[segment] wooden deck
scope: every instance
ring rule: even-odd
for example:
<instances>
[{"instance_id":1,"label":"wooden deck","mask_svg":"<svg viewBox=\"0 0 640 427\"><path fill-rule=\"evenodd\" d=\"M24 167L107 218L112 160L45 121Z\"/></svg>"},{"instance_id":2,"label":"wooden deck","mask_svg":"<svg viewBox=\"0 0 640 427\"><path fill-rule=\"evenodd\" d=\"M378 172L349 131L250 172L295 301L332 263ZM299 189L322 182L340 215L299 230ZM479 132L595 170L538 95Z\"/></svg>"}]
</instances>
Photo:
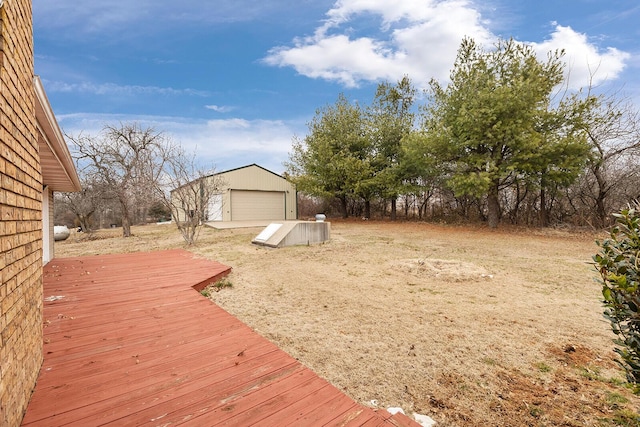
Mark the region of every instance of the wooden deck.
<instances>
[{"instance_id":1,"label":"wooden deck","mask_svg":"<svg viewBox=\"0 0 640 427\"><path fill-rule=\"evenodd\" d=\"M52 260L44 269L44 361L36 387L23 422L24 426L173 425L200 426L226 425L247 426L314 426L327 425L352 426L419 425L406 417L373 410L360 405L196 291L228 273L230 268L221 264L198 258L185 250L59 259Z\"/></svg>"}]
</instances>

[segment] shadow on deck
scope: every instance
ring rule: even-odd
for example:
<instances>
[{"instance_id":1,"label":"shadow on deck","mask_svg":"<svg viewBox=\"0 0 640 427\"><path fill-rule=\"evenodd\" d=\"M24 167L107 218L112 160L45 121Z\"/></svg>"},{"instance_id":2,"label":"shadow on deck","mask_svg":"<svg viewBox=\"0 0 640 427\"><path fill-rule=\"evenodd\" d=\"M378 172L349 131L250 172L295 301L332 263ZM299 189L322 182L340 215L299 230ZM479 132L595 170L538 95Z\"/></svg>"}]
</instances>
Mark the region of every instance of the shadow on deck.
<instances>
[{"instance_id":1,"label":"shadow on deck","mask_svg":"<svg viewBox=\"0 0 640 427\"><path fill-rule=\"evenodd\" d=\"M36 387L23 421L24 426L171 425L211 426L215 425L308 426L330 425L349 426L419 425L403 415L392 415L360 405L234 317L196 292L230 272L230 268L215 262L199 258L184 250L55 259L44 268L44 361Z\"/></svg>"}]
</instances>

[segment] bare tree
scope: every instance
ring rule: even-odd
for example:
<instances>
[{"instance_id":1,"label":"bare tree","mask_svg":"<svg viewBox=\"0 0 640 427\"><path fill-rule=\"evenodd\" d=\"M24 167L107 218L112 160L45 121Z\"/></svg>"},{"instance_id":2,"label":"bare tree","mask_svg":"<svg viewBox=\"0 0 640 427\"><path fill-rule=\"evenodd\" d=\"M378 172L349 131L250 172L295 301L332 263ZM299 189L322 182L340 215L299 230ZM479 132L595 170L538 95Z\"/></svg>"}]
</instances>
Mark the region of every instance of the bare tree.
<instances>
[{"instance_id":1,"label":"bare tree","mask_svg":"<svg viewBox=\"0 0 640 427\"><path fill-rule=\"evenodd\" d=\"M165 206L169 210L178 229L181 233L188 246L195 243L199 235L201 228L207 220L211 220L215 214L212 210L218 210L222 214L222 198L221 189L225 183L220 176L215 174L214 168L206 169L199 166L195 160L195 155L187 155L182 148L176 147L164 165L164 170L161 183L156 186L156 193Z\"/></svg>"},{"instance_id":2,"label":"bare tree","mask_svg":"<svg viewBox=\"0 0 640 427\"><path fill-rule=\"evenodd\" d=\"M80 169L87 178L104 186L118 202L122 216L123 237L131 237L131 219L134 208L142 206L149 201L173 147L163 133L157 132L151 127L143 128L137 123L122 123L118 126L106 125L98 136L90 136L81 134L76 137L67 136L73 143Z\"/></svg>"},{"instance_id":3,"label":"bare tree","mask_svg":"<svg viewBox=\"0 0 640 427\"><path fill-rule=\"evenodd\" d=\"M81 177L82 188L81 192L61 193L58 200L61 206L75 215L78 224L83 232L92 232L94 228L93 223L94 216L104 205L108 195L104 188L98 184Z\"/></svg>"},{"instance_id":4,"label":"bare tree","mask_svg":"<svg viewBox=\"0 0 640 427\"><path fill-rule=\"evenodd\" d=\"M588 137L591 148L591 154L586 171L581 181L581 194L593 214L594 226L601 227L608 225L609 213L622 208L634 198L638 196L638 181L632 178L638 174L637 165L640 158L640 115L633 105L626 99L618 97L615 94L600 100L599 107L589 119L587 126Z\"/></svg>"}]
</instances>

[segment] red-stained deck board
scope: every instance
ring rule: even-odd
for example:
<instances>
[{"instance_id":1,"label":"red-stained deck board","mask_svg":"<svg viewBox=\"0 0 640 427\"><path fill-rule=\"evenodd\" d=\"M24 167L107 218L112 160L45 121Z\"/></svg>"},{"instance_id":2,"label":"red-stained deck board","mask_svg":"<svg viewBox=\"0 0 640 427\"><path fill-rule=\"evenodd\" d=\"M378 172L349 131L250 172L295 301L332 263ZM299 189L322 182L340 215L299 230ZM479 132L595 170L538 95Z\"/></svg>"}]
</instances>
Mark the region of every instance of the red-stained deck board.
<instances>
[{"instance_id":1,"label":"red-stained deck board","mask_svg":"<svg viewBox=\"0 0 640 427\"><path fill-rule=\"evenodd\" d=\"M88 376L97 375L101 372L113 372L129 362L139 364L148 364L154 367L166 365L173 367L175 357L165 351L167 346L163 344L157 345L146 345L133 352L133 347L129 347L125 350L105 351L98 354L86 353L89 357L61 360L54 364L49 365L49 370L41 373L39 382L44 384L49 378L48 372L73 368L75 376ZM227 352L232 355L234 344L239 344L236 349L242 346L243 340L240 334L227 334L225 335L214 335L200 340L187 342L181 345L181 358L183 366L190 361L196 362L213 358L220 360L228 356L221 351L228 348ZM250 349L265 347L266 343L251 344ZM246 335L247 340L253 337ZM101 369L96 369L99 364Z\"/></svg>"},{"instance_id":2,"label":"red-stained deck board","mask_svg":"<svg viewBox=\"0 0 640 427\"><path fill-rule=\"evenodd\" d=\"M236 349L222 354L213 349L208 352L204 351L193 355L186 355L180 358L180 364L176 364L175 358L166 358L158 360L146 360L141 354L136 357L128 356L122 362L102 365L95 373L86 369L74 371L73 387L69 389L69 383L57 384L55 375L47 375L40 386L52 389L47 393L53 398L59 398L64 397L71 406L76 397L88 398L93 395L92 401L97 401L99 396L108 396L120 394L122 377L132 384L130 391L140 388L148 388L159 382L170 382L183 381L195 376L202 376L231 366L236 367L241 365L234 365L238 361ZM255 351L257 359L263 356L265 365L273 349L263 346L251 347L251 354ZM227 342L221 344L227 345Z\"/></svg>"},{"instance_id":3,"label":"red-stained deck board","mask_svg":"<svg viewBox=\"0 0 640 427\"><path fill-rule=\"evenodd\" d=\"M38 381L22 424L26 426L173 425L209 426L220 425L246 426L387 425L418 425L407 418L399 420L384 411L375 411L360 405L197 292L227 274L231 268L215 262L198 258L184 250L55 259L44 268L44 361Z\"/></svg>"}]
</instances>

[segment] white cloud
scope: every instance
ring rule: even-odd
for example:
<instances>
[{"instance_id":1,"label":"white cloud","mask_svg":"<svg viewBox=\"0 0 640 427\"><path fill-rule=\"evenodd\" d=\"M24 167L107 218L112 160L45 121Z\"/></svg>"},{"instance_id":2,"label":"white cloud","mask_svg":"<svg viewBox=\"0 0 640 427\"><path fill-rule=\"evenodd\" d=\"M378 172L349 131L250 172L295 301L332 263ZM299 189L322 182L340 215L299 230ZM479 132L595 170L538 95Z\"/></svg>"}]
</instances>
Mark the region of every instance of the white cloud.
<instances>
[{"instance_id":1,"label":"white cloud","mask_svg":"<svg viewBox=\"0 0 640 427\"><path fill-rule=\"evenodd\" d=\"M461 12L466 16L470 10L473 15L477 14L470 1L464 0L405 0L392 2L381 0L338 0L332 9L327 12L327 19L324 29L348 22L352 16L364 13L368 13L381 16L382 22L382 28L386 30L391 26L402 21L413 23L422 23L435 20L439 20L443 13L454 12ZM470 21L474 24L478 16L473 16ZM471 17L465 16L465 20Z\"/></svg>"},{"instance_id":2,"label":"white cloud","mask_svg":"<svg viewBox=\"0 0 640 427\"><path fill-rule=\"evenodd\" d=\"M33 0L34 27L38 30L55 30L58 37L74 37L78 34L100 36L108 33L108 39L126 38L136 34L155 33L171 28L180 28L186 25L207 25L234 22L246 22L273 13L281 7L291 9L296 3L292 0L272 0L267 2L260 0L219 0L213 1L191 0L182 0L178 2L170 0L84 0L80 3L76 0Z\"/></svg>"},{"instance_id":3,"label":"white cloud","mask_svg":"<svg viewBox=\"0 0 640 427\"><path fill-rule=\"evenodd\" d=\"M303 122L288 122L276 120L249 120L238 118L219 120L197 120L180 117L106 115L99 114L79 113L75 114L57 116L58 122L68 135L77 135L81 132L86 135L97 135L105 124L137 122L144 126L150 126L169 135L175 142L179 143L189 152L195 152L202 165L208 167L214 165L219 171L256 163L279 174L284 171L283 162L287 160L293 136L304 132L305 126Z\"/></svg>"},{"instance_id":4,"label":"white cloud","mask_svg":"<svg viewBox=\"0 0 640 427\"><path fill-rule=\"evenodd\" d=\"M205 105L205 108L217 112L221 113L225 113L233 111L236 107L228 106L209 105Z\"/></svg>"},{"instance_id":5,"label":"white cloud","mask_svg":"<svg viewBox=\"0 0 640 427\"><path fill-rule=\"evenodd\" d=\"M446 78L455 58L458 47L465 36L472 37L480 43L490 42L494 36L482 25L480 13L471 6L470 2L461 0L428 1L422 0L408 0L391 2L384 0L339 0L327 14L327 20L312 36L294 40L294 47L275 47L264 60L269 65L293 67L302 75L336 81L348 87L356 86L362 81L397 80L407 73L417 84L426 83L432 76L441 79ZM363 15L374 15L380 20L380 32L374 36L351 39L348 28L344 28L352 19Z\"/></svg>"},{"instance_id":6,"label":"white cloud","mask_svg":"<svg viewBox=\"0 0 640 427\"><path fill-rule=\"evenodd\" d=\"M294 68L300 75L337 82L347 87L356 87L362 82L373 82L382 80L395 81L408 74L417 86L424 87L431 78L446 81L463 37L471 37L479 44L491 48L498 39L491 31L476 5L467 0L397 0L393 2L386 0L338 0L326 14L326 21L317 28L312 36L294 39L291 46L279 46L272 49L263 60L268 65ZM567 70L570 70L572 88L588 84L588 76L593 75L595 84L618 77L631 55L611 47L601 50L584 35L569 28L558 25L547 40L541 43L531 43L544 59L548 51L562 48L566 50ZM348 25L360 19L370 23L374 17L379 24L379 31L365 36L353 36L355 30Z\"/></svg>"},{"instance_id":7,"label":"white cloud","mask_svg":"<svg viewBox=\"0 0 640 427\"><path fill-rule=\"evenodd\" d=\"M611 47L601 50L595 45L590 43L586 34L576 32L570 27L561 26L556 24L555 29L548 39L540 43L531 43L540 58L546 58L547 52L565 49L566 72L568 79L568 86L573 89L588 86L590 82L594 85L598 85L606 81L614 80L624 70L626 63L630 58L630 54Z\"/></svg>"},{"instance_id":8,"label":"white cloud","mask_svg":"<svg viewBox=\"0 0 640 427\"><path fill-rule=\"evenodd\" d=\"M204 97L210 96L209 92L189 88L179 89L168 87L147 86L133 85L120 85L112 83L102 83L98 84L90 82L71 83L52 81L44 81L49 93L61 92L66 93L81 93L97 95L115 95L120 96L143 95L162 95L169 96L186 95Z\"/></svg>"}]
</instances>

